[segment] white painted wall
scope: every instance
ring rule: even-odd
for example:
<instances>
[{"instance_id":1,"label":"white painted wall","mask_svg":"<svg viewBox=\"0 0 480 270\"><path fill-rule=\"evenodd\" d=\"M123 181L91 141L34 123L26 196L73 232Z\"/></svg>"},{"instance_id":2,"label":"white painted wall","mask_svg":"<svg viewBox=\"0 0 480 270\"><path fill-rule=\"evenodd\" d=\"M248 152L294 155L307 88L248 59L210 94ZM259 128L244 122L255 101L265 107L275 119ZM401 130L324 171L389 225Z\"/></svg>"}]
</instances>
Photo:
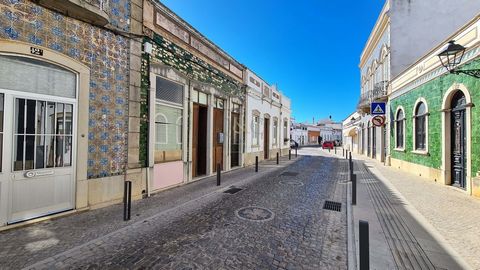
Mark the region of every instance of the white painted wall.
<instances>
[{"instance_id":1,"label":"white painted wall","mask_svg":"<svg viewBox=\"0 0 480 270\"><path fill-rule=\"evenodd\" d=\"M391 66L392 79L400 73L455 32L469 21L480 12L480 1L476 0L411 0L407 1L403 0L390 0L391 36L391 42L392 68Z\"/></svg>"},{"instance_id":2,"label":"white painted wall","mask_svg":"<svg viewBox=\"0 0 480 270\"><path fill-rule=\"evenodd\" d=\"M271 86L269 85L259 77L249 70L247 70L246 81L247 86L246 107L246 137L245 139L246 145L245 149L246 153L254 153L264 151L264 120L267 115L270 117L270 136L269 140L270 144L270 150L289 148L289 142L284 141L285 137L283 133L284 121L287 125L287 134L286 138L289 139L290 135L290 119L291 115L290 106L290 100L281 94L275 86ZM253 115L254 111L258 111L260 114L259 134L260 133L258 145L252 145L253 137ZM274 137L273 125L274 119L278 119L278 126L277 141L274 145L273 135ZM270 90L269 96L264 96L262 90L266 85ZM250 78L253 78L261 84L259 86L251 82ZM272 98L274 92L278 94L280 98Z\"/></svg>"}]
</instances>

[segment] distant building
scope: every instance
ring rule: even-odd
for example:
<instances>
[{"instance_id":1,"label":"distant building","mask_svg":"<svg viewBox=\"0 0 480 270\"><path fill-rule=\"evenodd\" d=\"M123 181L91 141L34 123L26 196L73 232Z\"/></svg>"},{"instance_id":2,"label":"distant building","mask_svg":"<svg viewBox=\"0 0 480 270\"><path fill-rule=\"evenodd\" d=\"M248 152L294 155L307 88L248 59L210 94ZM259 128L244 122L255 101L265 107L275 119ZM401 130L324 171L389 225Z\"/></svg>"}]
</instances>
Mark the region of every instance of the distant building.
<instances>
[{"instance_id":1,"label":"distant building","mask_svg":"<svg viewBox=\"0 0 480 270\"><path fill-rule=\"evenodd\" d=\"M290 100L279 91L276 86L272 86L263 80L251 70L247 70L246 75L246 124L247 128L246 139L245 164L248 165L255 163L255 157L258 156L260 161L276 157L276 153L283 155L287 154L290 147L290 123L291 121Z\"/></svg>"}]
</instances>

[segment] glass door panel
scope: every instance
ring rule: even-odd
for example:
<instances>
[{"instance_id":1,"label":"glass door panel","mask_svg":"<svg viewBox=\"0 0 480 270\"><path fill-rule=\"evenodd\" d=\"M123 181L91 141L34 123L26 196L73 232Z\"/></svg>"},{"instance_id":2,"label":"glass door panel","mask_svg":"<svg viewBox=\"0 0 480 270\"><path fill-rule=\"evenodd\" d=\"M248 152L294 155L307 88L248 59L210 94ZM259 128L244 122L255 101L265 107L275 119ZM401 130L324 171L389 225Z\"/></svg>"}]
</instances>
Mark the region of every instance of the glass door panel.
<instances>
[{"instance_id":1,"label":"glass door panel","mask_svg":"<svg viewBox=\"0 0 480 270\"><path fill-rule=\"evenodd\" d=\"M17 171L71 166L73 133L72 128L73 104L17 98L15 101L15 121L13 170Z\"/></svg>"}]
</instances>

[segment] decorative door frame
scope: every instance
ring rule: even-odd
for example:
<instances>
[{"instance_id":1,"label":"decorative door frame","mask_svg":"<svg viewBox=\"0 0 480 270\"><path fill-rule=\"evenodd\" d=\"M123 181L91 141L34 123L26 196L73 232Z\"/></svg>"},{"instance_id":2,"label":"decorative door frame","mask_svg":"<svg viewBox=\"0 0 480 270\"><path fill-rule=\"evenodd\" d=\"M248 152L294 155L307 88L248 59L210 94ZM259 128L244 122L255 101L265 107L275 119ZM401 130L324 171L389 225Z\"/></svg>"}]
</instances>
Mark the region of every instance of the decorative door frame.
<instances>
[{"instance_id":1,"label":"decorative door frame","mask_svg":"<svg viewBox=\"0 0 480 270\"><path fill-rule=\"evenodd\" d=\"M452 112L451 104L454 94L458 91L462 91L466 99L465 120L466 142L466 151L465 155L467 159L466 166L465 190L468 194L472 195L472 177L471 144L472 146L471 137L471 109L473 105L470 93L468 89L463 84L455 83L448 89L444 95L441 109L442 115L442 161L441 174L442 180L445 185L451 185L452 179L451 148L451 110Z\"/></svg>"},{"instance_id":2,"label":"decorative door frame","mask_svg":"<svg viewBox=\"0 0 480 270\"><path fill-rule=\"evenodd\" d=\"M88 148L88 130L89 114L90 70L87 66L65 55L45 47L33 45L29 43L19 41L7 40L0 40L0 54L8 55L12 55L34 59L53 64L71 71L77 75L77 86L76 91L77 103L76 107L77 121L76 130L74 134L76 137L76 151L75 156L71 158L75 161L73 167L75 182L75 198L74 205L76 209L84 208L88 208L88 200L87 165L88 155L87 151L80 151ZM0 208L0 226L6 223L6 212ZM32 48L43 50L43 55L39 56L32 53ZM1 200L0 205L7 205L3 200L10 200L6 196L0 196ZM2 195L10 189L8 188L2 189Z\"/></svg>"}]
</instances>

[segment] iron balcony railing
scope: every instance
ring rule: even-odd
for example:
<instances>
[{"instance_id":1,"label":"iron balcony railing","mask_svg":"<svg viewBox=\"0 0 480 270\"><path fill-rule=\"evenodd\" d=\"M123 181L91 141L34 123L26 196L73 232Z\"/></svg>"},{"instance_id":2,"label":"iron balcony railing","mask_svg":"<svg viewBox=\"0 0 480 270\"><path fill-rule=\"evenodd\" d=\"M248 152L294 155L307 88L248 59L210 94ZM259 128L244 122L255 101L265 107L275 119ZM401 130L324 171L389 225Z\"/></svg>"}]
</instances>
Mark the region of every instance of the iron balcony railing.
<instances>
[{"instance_id":1,"label":"iron balcony railing","mask_svg":"<svg viewBox=\"0 0 480 270\"><path fill-rule=\"evenodd\" d=\"M382 81L377 83L376 83L373 89L365 92L360 95L360 98L357 107L359 110L369 107L371 102L382 99L387 97L388 93L389 82L387 81Z\"/></svg>"}]
</instances>

